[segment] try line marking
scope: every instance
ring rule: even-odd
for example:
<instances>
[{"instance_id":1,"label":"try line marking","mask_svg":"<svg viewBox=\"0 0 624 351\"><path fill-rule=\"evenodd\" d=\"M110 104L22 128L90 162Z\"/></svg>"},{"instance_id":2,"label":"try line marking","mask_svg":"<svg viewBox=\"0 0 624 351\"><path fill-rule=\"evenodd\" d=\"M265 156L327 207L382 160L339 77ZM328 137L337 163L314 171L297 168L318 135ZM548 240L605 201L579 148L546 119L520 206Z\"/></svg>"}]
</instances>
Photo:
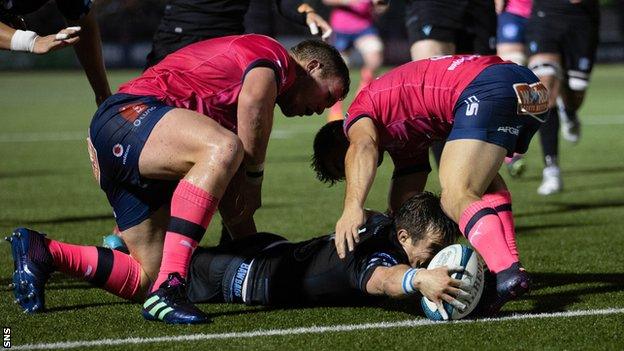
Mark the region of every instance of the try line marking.
<instances>
[{"instance_id":1,"label":"try line marking","mask_svg":"<svg viewBox=\"0 0 624 351\"><path fill-rule=\"evenodd\" d=\"M304 334L315 334L335 332L344 332L375 329L386 329L412 327L435 326L453 324L492 323L516 320L535 319L558 318L620 314L624 314L624 308L610 308L608 309L584 310L534 314L517 314L504 317L473 320L462 320L451 322L437 322L426 319L407 320L394 322L387 322L325 326L318 326L284 329L259 330L246 332L238 332L207 334L195 334L174 336L114 339L87 340L20 345L12 348L16 350L57 349L82 348L90 347L171 342L187 342L220 339L231 339L250 338L268 336L284 336Z\"/></svg>"}]
</instances>

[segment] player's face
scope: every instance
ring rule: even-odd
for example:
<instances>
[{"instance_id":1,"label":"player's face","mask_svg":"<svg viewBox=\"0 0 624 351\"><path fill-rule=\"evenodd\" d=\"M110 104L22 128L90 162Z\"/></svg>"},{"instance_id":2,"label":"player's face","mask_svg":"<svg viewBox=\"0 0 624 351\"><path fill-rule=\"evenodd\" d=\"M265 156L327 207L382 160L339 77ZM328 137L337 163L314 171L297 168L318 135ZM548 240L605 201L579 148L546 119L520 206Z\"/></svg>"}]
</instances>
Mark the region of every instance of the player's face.
<instances>
[{"instance_id":1,"label":"player's face","mask_svg":"<svg viewBox=\"0 0 624 351\"><path fill-rule=\"evenodd\" d=\"M335 76L321 77L322 73L322 68L314 67L306 72L308 73L299 77L290 90L284 94L278 101L279 106L284 114L289 117L317 114L322 114L325 109L330 107L338 101L345 93L345 88L340 78Z\"/></svg>"},{"instance_id":2,"label":"player's face","mask_svg":"<svg viewBox=\"0 0 624 351\"><path fill-rule=\"evenodd\" d=\"M410 266L415 267L422 267L426 265L436 254L435 249L438 245L436 245L435 241L428 237L418 241L414 244L410 236L406 240L402 240L399 234L399 240L409 259Z\"/></svg>"}]
</instances>

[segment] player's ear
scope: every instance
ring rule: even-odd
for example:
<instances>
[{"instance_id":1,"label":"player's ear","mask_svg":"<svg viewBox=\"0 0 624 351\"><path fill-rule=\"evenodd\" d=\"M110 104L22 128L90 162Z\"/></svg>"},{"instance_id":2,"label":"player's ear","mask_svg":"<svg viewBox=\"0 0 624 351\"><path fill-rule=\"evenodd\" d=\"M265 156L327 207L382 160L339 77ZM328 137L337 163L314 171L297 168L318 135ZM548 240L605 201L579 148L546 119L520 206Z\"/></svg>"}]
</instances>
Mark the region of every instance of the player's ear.
<instances>
[{"instance_id":1,"label":"player's ear","mask_svg":"<svg viewBox=\"0 0 624 351\"><path fill-rule=\"evenodd\" d=\"M313 59L309 61L306 66L306 71L310 74L312 74L314 71L319 70L323 67L323 64L319 61L315 59Z\"/></svg>"},{"instance_id":2,"label":"player's ear","mask_svg":"<svg viewBox=\"0 0 624 351\"><path fill-rule=\"evenodd\" d=\"M407 230L405 229L399 229L397 232L397 238L401 244L405 244L410 238L410 236Z\"/></svg>"}]
</instances>

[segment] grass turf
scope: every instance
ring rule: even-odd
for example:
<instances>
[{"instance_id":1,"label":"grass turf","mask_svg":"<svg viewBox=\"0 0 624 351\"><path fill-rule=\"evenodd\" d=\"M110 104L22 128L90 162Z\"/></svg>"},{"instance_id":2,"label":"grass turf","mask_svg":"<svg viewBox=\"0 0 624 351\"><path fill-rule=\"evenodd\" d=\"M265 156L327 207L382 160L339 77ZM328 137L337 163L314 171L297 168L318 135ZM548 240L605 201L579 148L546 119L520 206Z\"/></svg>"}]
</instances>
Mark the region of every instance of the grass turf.
<instances>
[{"instance_id":1,"label":"grass turf","mask_svg":"<svg viewBox=\"0 0 624 351\"><path fill-rule=\"evenodd\" d=\"M537 136L527 158L529 169L522 179L507 180L513 194L519 247L524 263L534 278L535 288L531 295L505 306L503 313L535 313L624 307L624 259L618 252L624 245L624 237L619 220L624 216L624 140L624 115L621 110L621 93L624 89L624 66L598 66L595 71L587 100L581 112L584 123L582 142L577 147L561 142L561 158L566 192L548 197L539 197L535 191L541 179L540 153ZM48 233L52 238L80 244L101 244L101 239L113 226L111 212L104 195L92 179L84 138L95 105L88 84L80 72L4 73L0 77L0 232L7 234L16 226L28 226ZM0 251L0 325L12 328L14 346L30 343L214 333L401 320L415 318L414 300L371 307L344 307L271 310L234 305L202 305L203 309L213 315L214 323L202 326L169 326L144 321L139 313L139 305L128 303L79 281L55 274L47 287L47 313L31 316L22 314L12 302L12 295L7 289L12 269L9 245L3 244ZM624 314L611 315L442 325L315 334L185 342L175 343L176 350L206 347L224 349L355 349L457 348L465 349L620 349L624 343ZM317 182L308 165L314 131L324 122L320 117L285 119L278 111L268 155L263 204L256 217L259 229L279 233L295 241L330 232L340 214L343 185L329 188ZM388 182L391 172L390 161L385 161L366 206L384 210ZM115 349L171 347L172 343L154 343L145 345L101 346L94 349ZM113 87L133 76L137 72L113 71L110 75ZM202 244L214 244L218 237L218 225L212 224ZM440 191L435 170L430 176L428 190Z\"/></svg>"}]
</instances>

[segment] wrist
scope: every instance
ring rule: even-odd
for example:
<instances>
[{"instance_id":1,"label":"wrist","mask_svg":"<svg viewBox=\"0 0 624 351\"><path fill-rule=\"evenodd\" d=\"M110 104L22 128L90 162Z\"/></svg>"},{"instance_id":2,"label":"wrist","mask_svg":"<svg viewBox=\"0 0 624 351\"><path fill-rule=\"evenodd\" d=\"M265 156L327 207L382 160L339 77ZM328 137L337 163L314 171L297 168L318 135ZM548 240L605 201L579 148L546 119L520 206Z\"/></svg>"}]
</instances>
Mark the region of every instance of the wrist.
<instances>
[{"instance_id":1,"label":"wrist","mask_svg":"<svg viewBox=\"0 0 624 351\"><path fill-rule=\"evenodd\" d=\"M32 31L16 30L11 39L11 43L10 47L12 51L16 51L33 52L36 40L38 36L35 32Z\"/></svg>"},{"instance_id":2,"label":"wrist","mask_svg":"<svg viewBox=\"0 0 624 351\"><path fill-rule=\"evenodd\" d=\"M415 283L415 277L417 274L421 269L422 268L409 268L404 274L402 280L402 288L403 292L407 295L412 294L418 291L418 287Z\"/></svg>"}]
</instances>

